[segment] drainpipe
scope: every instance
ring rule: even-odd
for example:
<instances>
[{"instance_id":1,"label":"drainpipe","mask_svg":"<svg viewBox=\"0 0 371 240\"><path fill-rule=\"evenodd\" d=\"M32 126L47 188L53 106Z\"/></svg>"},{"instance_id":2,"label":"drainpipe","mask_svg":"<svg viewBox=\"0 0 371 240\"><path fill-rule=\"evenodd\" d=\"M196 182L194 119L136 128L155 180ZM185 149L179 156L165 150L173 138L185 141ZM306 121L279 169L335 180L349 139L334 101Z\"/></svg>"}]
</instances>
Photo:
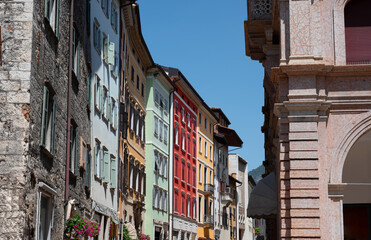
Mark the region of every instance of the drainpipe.
<instances>
[{"instance_id":1,"label":"drainpipe","mask_svg":"<svg viewBox=\"0 0 371 240\"><path fill-rule=\"evenodd\" d=\"M72 80L72 43L73 27L74 15L73 17L74 9L74 0L71 0L70 10L70 14L69 45L69 56L68 77L68 86L67 107L67 129L66 158L65 187L65 202L67 202L69 197L69 174L70 168L69 170L70 160L70 140L71 118L71 102Z\"/></svg>"},{"instance_id":2,"label":"drainpipe","mask_svg":"<svg viewBox=\"0 0 371 240\"><path fill-rule=\"evenodd\" d=\"M169 175L167 179L168 179L168 218L169 228L168 239L173 239L172 232L173 226L172 215L173 205L172 207L173 192L172 194L173 185L170 181L174 180L173 179L173 148L173 131L174 125L173 127L174 111L173 100L173 96L175 89L174 87L170 92L169 97L169 103L171 103L171 111L169 112L173 113L168 115L170 115L169 130L169 134L170 134L168 147L169 149L169 158L168 162L171 167L167 168L169 169L168 173Z\"/></svg>"}]
</instances>

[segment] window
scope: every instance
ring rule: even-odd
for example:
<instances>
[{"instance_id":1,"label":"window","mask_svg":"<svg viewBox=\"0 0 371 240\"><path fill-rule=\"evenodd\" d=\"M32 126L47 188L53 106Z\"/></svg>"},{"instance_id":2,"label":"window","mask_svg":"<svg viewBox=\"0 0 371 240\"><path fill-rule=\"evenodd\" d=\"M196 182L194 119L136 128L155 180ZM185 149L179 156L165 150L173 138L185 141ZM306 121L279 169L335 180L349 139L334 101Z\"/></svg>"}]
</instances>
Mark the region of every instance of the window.
<instances>
[{"instance_id":1,"label":"window","mask_svg":"<svg viewBox=\"0 0 371 240\"><path fill-rule=\"evenodd\" d=\"M196 121L193 117L192 122L193 126L192 127L195 132L196 130Z\"/></svg>"},{"instance_id":2,"label":"window","mask_svg":"<svg viewBox=\"0 0 371 240\"><path fill-rule=\"evenodd\" d=\"M130 129L134 131L135 114L135 112L134 105L131 101L130 106Z\"/></svg>"},{"instance_id":3,"label":"window","mask_svg":"<svg viewBox=\"0 0 371 240\"><path fill-rule=\"evenodd\" d=\"M178 103L175 99L174 108L175 115L178 115Z\"/></svg>"},{"instance_id":4,"label":"window","mask_svg":"<svg viewBox=\"0 0 371 240\"><path fill-rule=\"evenodd\" d=\"M205 156L207 159L207 143L205 139L205 149L204 147L205 151Z\"/></svg>"},{"instance_id":5,"label":"window","mask_svg":"<svg viewBox=\"0 0 371 240\"><path fill-rule=\"evenodd\" d=\"M95 75L94 92L94 105L96 110L101 111L101 103L102 99L101 92L101 82L99 77L97 76L99 75Z\"/></svg>"},{"instance_id":6,"label":"window","mask_svg":"<svg viewBox=\"0 0 371 240\"><path fill-rule=\"evenodd\" d=\"M193 219L197 218L196 217L196 198L193 198Z\"/></svg>"},{"instance_id":7,"label":"window","mask_svg":"<svg viewBox=\"0 0 371 240\"><path fill-rule=\"evenodd\" d=\"M199 164L199 183L202 183L202 164Z\"/></svg>"},{"instance_id":8,"label":"window","mask_svg":"<svg viewBox=\"0 0 371 240\"><path fill-rule=\"evenodd\" d=\"M187 134L187 152L190 153L191 153L191 149L190 144L191 146L190 134Z\"/></svg>"},{"instance_id":9,"label":"window","mask_svg":"<svg viewBox=\"0 0 371 240\"><path fill-rule=\"evenodd\" d=\"M93 34L94 46L98 53L99 55L101 52L101 32L99 26L100 28L100 26L97 20L95 19L93 26Z\"/></svg>"},{"instance_id":10,"label":"window","mask_svg":"<svg viewBox=\"0 0 371 240\"><path fill-rule=\"evenodd\" d=\"M196 187L196 167L193 167L193 186Z\"/></svg>"},{"instance_id":11,"label":"window","mask_svg":"<svg viewBox=\"0 0 371 240\"><path fill-rule=\"evenodd\" d=\"M199 153L202 154L202 139L203 138L199 137Z\"/></svg>"},{"instance_id":12,"label":"window","mask_svg":"<svg viewBox=\"0 0 371 240\"><path fill-rule=\"evenodd\" d=\"M175 129L175 145L179 145L179 128L178 124L176 124Z\"/></svg>"},{"instance_id":13,"label":"window","mask_svg":"<svg viewBox=\"0 0 371 240\"><path fill-rule=\"evenodd\" d=\"M160 125L159 134L159 140L162 141L163 139L163 122L161 121L159 121L159 127Z\"/></svg>"},{"instance_id":14,"label":"window","mask_svg":"<svg viewBox=\"0 0 371 240\"><path fill-rule=\"evenodd\" d=\"M73 26L72 45L72 70L75 75L76 78L79 82L80 78L80 51L79 36L78 32L75 26Z\"/></svg>"},{"instance_id":15,"label":"window","mask_svg":"<svg viewBox=\"0 0 371 240\"><path fill-rule=\"evenodd\" d=\"M179 190L175 189L175 193L174 204L174 210L175 212L179 212L179 205L178 207L179 198L178 191Z\"/></svg>"},{"instance_id":16,"label":"window","mask_svg":"<svg viewBox=\"0 0 371 240\"><path fill-rule=\"evenodd\" d=\"M213 183L212 179L213 175L212 177L212 171L210 168L209 175L209 184L212 184Z\"/></svg>"},{"instance_id":17,"label":"window","mask_svg":"<svg viewBox=\"0 0 371 240\"><path fill-rule=\"evenodd\" d=\"M167 161L168 162L166 157L164 157L163 160L163 170L164 168L163 173L163 175L166 179L167 177L168 165Z\"/></svg>"},{"instance_id":18,"label":"window","mask_svg":"<svg viewBox=\"0 0 371 240\"><path fill-rule=\"evenodd\" d=\"M168 137L168 128L165 124L164 126L164 144L167 145Z\"/></svg>"},{"instance_id":19,"label":"window","mask_svg":"<svg viewBox=\"0 0 371 240\"><path fill-rule=\"evenodd\" d=\"M43 98L42 113L41 139L40 144L40 145L46 149L53 155L54 155L55 150L54 145L55 133L56 105L54 99L54 97L46 86L44 86Z\"/></svg>"},{"instance_id":20,"label":"window","mask_svg":"<svg viewBox=\"0 0 371 240\"><path fill-rule=\"evenodd\" d=\"M182 194L182 204L181 202L182 208L182 215L185 215L185 203L186 205L185 200L185 193L184 192L180 193Z\"/></svg>"},{"instance_id":21,"label":"window","mask_svg":"<svg viewBox=\"0 0 371 240\"><path fill-rule=\"evenodd\" d=\"M179 178L179 159L177 155L175 157L174 172L174 176L177 178Z\"/></svg>"},{"instance_id":22,"label":"window","mask_svg":"<svg viewBox=\"0 0 371 240\"><path fill-rule=\"evenodd\" d=\"M116 157L112 155L111 154L110 163L111 170L110 175L110 186L112 189L116 188L116 179L117 175L116 166Z\"/></svg>"},{"instance_id":23,"label":"window","mask_svg":"<svg viewBox=\"0 0 371 240\"><path fill-rule=\"evenodd\" d=\"M210 134L212 134L212 130L211 121L209 124L209 130Z\"/></svg>"},{"instance_id":24,"label":"window","mask_svg":"<svg viewBox=\"0 0 371 240\"><path fill-rule=\"evenodd\" d=\"M107 35L103 33L103 60L106 61L108 60L108 54L109 42L108 37Z\"/></svg>"},{"instance_id":25,"label":"window","mask_svg":"<svg viewBox=\"0 0 371 240\"><path fill-rule=\"evenodd\" d=\"M136 82L136 86L138 91L139 91L140 81L139 75L137 75Z\"/></svg>"},{"instance_id":26,"label":"window","mask_svg":"<svg viewBox=\"0 0 371 240\"><path fill-rule=\"evenodd\" d=\"M190 113L187 113L187 124L190 129L191 127L191 119L190 121L191 117L190 119Z\"/></svg>"},{"instance_id":27,"label":"window","mask_svg":"<svg viewBox=\"0 0 371 240\"><path fill-rule=\"evenodd\" d=\"M155 115L154 120L154 134L156 138L158 135L158 123L159 121L157 117Z\"/></svg>"},{"instance_id":28,"label":"window","mask_svg":"<svg viewBox=\"0 0 371 240\"><path fill-rule=\"evenodd\" d=\"M187 199L187 216L190 217L191 217L191 208L190 210L191 205L190 201L190 197L188 194Z\"/></svg>"},{"instance_id":29,"label":"window","mask_svg":"<svg viewBox=\"0 0 371 240\"><path fill-rule=\"evenodd\" d=\"M131 66L131 80L134 84L134 79L135 73L134 68L135 67Z\"/></svg>"},{"instance_id":30,"label":"window","mask_svg":"<svg viewBox=\"0 0 371 240\"><path fill-rule=\"evenodd\" d=\"M103 11L107 18L108 16L108 0L101 0L101 6Z\"/></svg>"},{"instance_id":31,"label":"window","mask_svg":"<svg viewBox=\"0 0 371 240\"><path fill-rule=\"evenodd\" d=\"M139 124L140 120L139 117L140 119L140 114L139 109L135 111L136 115L135 113L135 130L136 136L139 136L140 127Z\"/></svg>"},{"instance_id":32,"label":"window","mask_svg":"<svg viewBox=\"0 0 371 240\"><path fill-rule=\"evenodd\" d=\"M100 163L101 156L101 152L100 141L99 143L96 139L95 146L95 151L94 155L95 163L95 176L99 178L101 177L100 173L102 172L100 170L101 166L101 161Z\"/></svg>"},{"instance_id":33,"label":"window","mask_svg":"<svg viewBox=\"0 0 371 240\"><path fill-rule=\"evenodd\" d=\"M157 188L153 188L153 194L152 192L153 196L153 207L157 207L155 206L156 202Z\"/></svg>"},{"instance_id":34,"label":"window","mask_svg":"<svg viewBox=\"0 0 371 240\"><path fill-rule=\"evenodd\" d=\"M185 137L185 131L186 130L182 129L182 150L185 151L185 140L186 142Z\"/></svg>"},{"instance_id":35,"label":"window","mask_svg":"<svg viewBox=\"0 0 371 240\"><path fill-rule=\"evenodd\" d=\"M186 160L182 159L181 172L181 180L184 181L185 181L185 161Z\"/></svg>"},{"instance_id":36,"label":"window","mask_svg":"<svg viewBox=\"0 0 371 240\"><path fill-rule=\"evenodd\" d=\"M199 205L198 218L198 222L200 222L201 224L202 220L202 215L201 217L202 213L202 196L199 196L199 203L198 207Z\"/></svg>"},{"instance_id":37,"label":"window","mask_svg":"<svg viewBox=\"0 0 371 240\"><path fill-rule=\"evenodd\" d=\"M163 106L164 112L167 116L168 112L168 99L167 101L164 97Z\"/></svg>"},{"instance_id":38,"label":"window","mask_svg":"<svg viewBox=\"0 0 371 240\"><path fill-rule=\"evenodd\" d=\"M59 36L59 16L60 0L45 0L44 2L45 6L44 11L44 16L48 21L50 26L58 38Z\"/></svg>"},{"instance_id":39,"label":"window","mask_svg":"<svg viewBox=\"0 0 371 240\"><path fill-rule=\"evenodd\" d=\"M111 102L110 107L111 107L111 111L109 119L112 125L116 130L117 128L117 106L116 102L114 98L111 98Z\"/></svg>"},{"instance_id":40,"label":"window","mask_svg":"<svg viewBox=\"0 0 371 240\"><path fill-rule=\"evenodd\" d=\"M116 7L113 1L111 3L111 25L113 28L116 33L117 31L117 19L118 15Z\"/></svg>"},{"instance_id":41,"label":"window","mask_svg":"<svg viewBox=\"0 0 371 240\"><path fill-rule=\"evenodd\" d=\"M193 139L193 157L197 158L195 157L197 156L196 149L196 145L197 147L196 141L197 140Z\"/></svg>"},{"instance_id":42,"label":"window","mask_svg":"<svg viewBox=\"0 0 371 240\"><path fill-rule=\"evenodd\" d=\"M108 90L105 85L104 87L103 85L103 108L101 110L103 116L107 118L107 114L109 113L109 105Z\"/></svg>"},{"instance_id":43,"label":"window","mask_svg":"<svg viewBox=\"0 0 371 240\"><path fill-rule=\"evenodd\" d=\"M54 217L54 196L56 193L56 191L44 183L39 182L39 186L37 202L38 205L37 208L36 233L36 239L41 240L47 240L52 239L51 232L52 232Z\"/></svg>"},{"instance_id":44,"label":"window","mask_svg":"<svg viewBox=\"0 0 371 240\"><path fill-rule=\"evenodd\" d=\"M158 106L160 101L159 99L160 97L159 98L159 93L157 89L154 89L154 100L156 105Z\"/></svg>"},{"instance_id":45,"label":"window","mask_svg":"<svg viewBox=\"0 0 371 240\"><path fill-rule=\"evenodd\" d=\"M191 183L191 174L190 163L187 163L187 172L188 178L187 179L187 183Z\"/></svg>"},{"instance_id":46,"label":"window","mask_svg":"<svg viewBox=\"0 0 371 240\"><path fill-rule=\"evenodd\" d=\"M185 112L183 107L181 107L181 116L182 122L185 122Z\"/></svg>"},{"instance_id":47,"label":"window","mask_svg":"<svg viewBox=\"0 0 371 240\"><path fill-rule=\"evenodd\" d=\"M199 125L202 125L202 115L203 114L199 113Z\"/></svg>"},{"instance_id":48,"label":"window","mask_svg":"<svg viewBox=\"0 0 371 240\"><path fill-rule=\"evenodd\" d=\"M210 148L209 155L210 161L212 161L212 146L210 146L209 150Z\"/></svg>"},{"instance_id":49,"label":"window","mask_svg":"<svg viewBox=\"0 0 371 240\"><path fill-rule=\"evenodd\" d=\"M119 66L119 60L118 55L116 51L114 51L114 62L112 66L111 67L111 71L112 75L116 78L118 76Z\"/></svg>"},{"instance_id":50,"label":"window","mask_svg":"<svg viewBox=\"0 0 371 240\"><path fill-rule=\"evenodd\" d=\"M141 86L141 96L144 97L144 83L142 83Z\"/></svg>"},{"instance_id":51,"label":"window","mask_svg":"<svg viewBox=\"0 0 371 240\"><path fill-rule=\"evenodd\" d=\"M70 153L70 158L69 167L71 172L75 174L76 177L78 174L78 168L79 164L78 157L78 150L79 142L78 144L79 139L77 131L77 125L76 125L73 123L71 123L70 127L70 150L69 155Z\"/></svg>"},{"instance_id":52,"label":"window","mask_svg":"<svg viewBox=\"0 0 371 240\"><path fill-rule=\"evenodd\" d=\"M101 171L103 182L108 183L110 179L110 156L108 150L108 149L103 146L103 150L102 157L103 161L101 167L102 165Z\"/></svg>"},{"instance_id":53,"label":"window","mask_svg":"<svg viewBox=\"0 0 371 240\"><path fill-rule=\"evenodd\" d=\"M205 130L207 130L207 118L205 116Z\"/></svg>"},{"instance_id":54,"label":"window","mask_svg":"<svg viewBox=\"0 0 371 240\"><path fill-rule=\"evenodd\" d=\"M204 184L208 183L207 182L207 168L205 165L204 170Z\"/></svg>"},{"instance_id":55,"label":"window","mask_svg":"<svg viewBox=\"0 0 371 240\"><path fill-rule=\"evenodd\" d=\"M159 154L156 150L154 153L155 161L155 169L153 169L157 172L159 172L160 168L160 163Z\"/></svg>"}]
</instances>

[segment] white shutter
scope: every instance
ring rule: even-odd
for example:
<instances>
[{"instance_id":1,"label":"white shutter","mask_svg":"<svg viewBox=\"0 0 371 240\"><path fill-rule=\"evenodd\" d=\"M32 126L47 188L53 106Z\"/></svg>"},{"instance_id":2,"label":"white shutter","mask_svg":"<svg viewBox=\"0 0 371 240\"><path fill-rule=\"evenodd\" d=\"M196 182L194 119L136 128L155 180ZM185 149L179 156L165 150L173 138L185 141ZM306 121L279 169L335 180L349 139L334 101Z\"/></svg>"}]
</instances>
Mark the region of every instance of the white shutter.
<instances>
[{"instance_id":1,"label":"white shutter","mask_svg":"<svg viewBox=\"0 0 371 240\"><path fill-rule=\"evenodd\" d=\"M115 44L112 42L109 43L108 52L108 64L113 65L114 65L115 61L115 53L114 55Z\"/></svg>"}]
</instances>

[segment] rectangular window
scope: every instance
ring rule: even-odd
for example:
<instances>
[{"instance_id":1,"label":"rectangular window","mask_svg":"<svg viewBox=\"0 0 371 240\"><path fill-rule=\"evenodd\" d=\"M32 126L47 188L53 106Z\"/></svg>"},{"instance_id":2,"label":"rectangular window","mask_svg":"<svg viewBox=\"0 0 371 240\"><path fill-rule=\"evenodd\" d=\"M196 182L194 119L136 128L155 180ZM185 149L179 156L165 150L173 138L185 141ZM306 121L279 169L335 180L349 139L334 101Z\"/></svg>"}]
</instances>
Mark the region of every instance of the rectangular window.
<instances>
[{"instance_id":1,"label":"rectangular window","mask_svg":"<svg viewBox=\"0 0 371 240\"><path fill-rule=\"evenodd\" d=\"M203 138L199 137L199 153L202 154L202 139Z\"/></svg>"},{"instance_id":2,"label":"rectangular window","mask_svg":"<svg viewBox=\"0 0 371 240\"><path fill-rule=\"evenodd\" d=\"M74 73L77 80L80 81L80 51L79 36L78 32L75 26L73 26L72 45L72 67L73 73Z\"/></svg>"},{"instance_id":3,"label":"rectangular window","mask_svg":"<svg viewBox=\"0 0 371 240\"><path fill-rule=\"evenodd\" d=\"M163 106L164 112L167 116L168 112L168 100L164 99Z\"/></svg>"},{"instance_id":4,"label":"rectangular window","mask_svg":"<svg viewBox=\"0 0 371 240\"><path fill-rule=\"evenodd\" d=\"M70 156L70 160L69 164L70 170L76 177L78 175L78 171L79 161L78 157L79 137L77 131L77 125L71 123L70 127L70 153L69 151Z\"/></svg>"},{"instance_id":5,"label":"rectangular window","mask_svg":"<svg viewBox=\"0 0 371 240\"><path fill-rule=\"evenodd\" d=\"M137 75L136 84L137 89L139 92L140 80L139 75Z\"/></svg>"},{"instance_id":6,"label":"rectangular window","mask_svg":"<svg viewBox=\"0 0 371 240\"><path fill-rule=\"evenodd\" d=\"M91 158L92 160L91 153L91 149L90 145L87 145L86 150L86 155L85 172L85 178L84 183L86 188L90 190L91 184Z\"/></svg>"},{"instance_id":7,"label":"rectangular window","mask_svg":"<svg viewBox=\"0 0 371 240\"><path fill-rule=\"evenodd\" d=\"M158 123L159 121L157 117L154 117L154 130L155 128L154 133L155 137L159 136L158 135Z\"/></svg>"},{"instance_id":8,"label":"rectangular window","mask_svg":"<svg viewBox=\"0 0 371 240\"><path fill-rule=\"evenodd\" d=\"M205 151L205 156L207 159L207 143L205 139L205 149L204 147Z\"/></svg>"},{"instance_id":9,"label":"rectangular window","mask_svg":"<svg viewBox=\"0 0 371 240\"><path fill-rule=\"evenodd\" d=\"M212 146L210 146L209 156L210 160L211 162L212 160Z\"/></svg>"},{"instance_id":10,"label":"rectangular window","mask_svg":"<svg viewBox=\"0 0 371 240\"><path fill-rule=\"evenodd\" d=\"M207 184L207 168L205 165L204 170L204 184Z\"/></svg>"},{"instance_id":11,"label":"rectangular window","mask_svg":"<svg viewBox=\"0 0 371 240\"><path fill-rule=\"evenodd\" d=\"M154 100L156 105L158 106L160 101L159 99L160 97L159 98L159 93L157 89L154 89Z\"/></svg>"},{"instance_id":12,"label":"rectangular window","mask_svg":"<svg viewBox=\"0 0 371 240\"><path fill-rule=\"evenodd\" d=\"M182 205L181 203L182 207L182 215L185 215L185 203L186 205L185 200L185 194L186 193L182 192Z\"/></svg>"},{"instance_id":13,"label":"rectangular window","mask_svg":"<svg viewBox=\"0 0 371 240\"><path fill-rule=\"evenodd\" d=\"M190 217L191 217L191 211L190 207L191 205L190 201L190 197L188 194L187 199L187 216Z\"/></svg>"},{"instance_id":14,"label":"rectangular window","mask_svg":"<svg viewBox=\"0 0 371 240\"><path fill-rule=\"evenodd\" d=\"M199 125L202 125L202 115L203 114L199 113Z\"/></svg>"},{"instance_id":15,"label":"rectangular window","mask_svg":"<svg viewBox=\"0 0 371 240\"><path fill-rule=\"evenodd\" d=\"M101 103L100 105L101 99L101 82L99 77L95 74L94 92L94 105L96 110L100 111L101 109Z\"/></svg>"},{"instance_id":16,"label":"rectangular window","mask_svg":"<svg viewBox=\"0 0 371 240\"><path fill-rule=\"evenodd\" d=\"M197 140L193 139L193 156L195 159L197 155L196 150L197 146L196 141Z\"/></svg>"},{"instance_id":17,"label":"rectangular window","mask_svg":"<svg viewBox=\"0 0 371 240\"><path fill-rule=\"evenodd\" d=\"M132 65L131 68L131 80L134 84L134 80L135 74L134 68Z\"/></svg>"},{"instance_id":18,"label":"rectangular window","mask_svg":"<svg viewBox=\"0 0 371 240\"><path fill-rule=\"evenodd\" d=\"M177 155L175 157L174 172L174 176L178 178L179 178L179 159Z\"/></svg>"},{"instance_id":19,"label":"rectangular window","mask_svg":"<svg viewBox=\"0 0 371 240\"><path fill-rule=\"evenodd\" d=\"M199 164L199 183L202 183L202 164Z\"/></svg>"},{"instance_id":20,"label":"rectangular window","mask_svg":"<svg viewBox=\"0 0 371 240\"><path fill-rule=\"evenodd\" d=\"M178 115L178 103L175 99L174 108L175 115Z\"/></svg>"},{"instance_id":21,"label":"rectangular window","mask_svg":"<svg viewBox=\"0 0 371 240\"><path fill-rule=\"evenodd\" d=\"M101 32L99 26L100 28L100 26L97 20L95 19L93 26L93 36L94 46L98 53L99 55L101 52Z\"/></svg>"},{"instance_id":22,"label":"rectangular window","mask_svg":"<svg viewBox=\"0 0 371 240\"><path fill-rule=\"evenodd\" d=\"M103 116L107 118L107 114L109 113L109 107L108 100L109 102L108 94L108 90L105 85L104 87L103 85L103 106L101 110Z\"/></svg>"},{"instance_id":23,"label":"rectangular window","mask_svg":"<svg viewBox=\"0 0 371 240\"><path fill-rule=\"evenodd\" d=\"M210 168L209 177L209 184L212 184L213 183L212 178L213 178L212 171Z\"/></svg>"},{"instance_id":24,"label":"rectangular window","mask_svg":"<svg viewBox=\"0 0 371 240\"><path fill-rule=\"evenodd\" d=\"M193 219L196 219L196 198L193 198Z\"/></svg>"},{"instance_id":25,"label":"rectangular window","mask_svg":"<svg viewBox=\"0 0 371 240\"><path fill-rule=\"evenodd\" d=\"M160 167L160 162L159 153L156 151L154 151L154 155L155 161L154 160L155 165L155 169L154 170L158 173L159 173Z\"/></svg>"},{"instance_id":26,"label":"rectangular window","mask_svg":"<svg viewBox=\"0 0 371 240\"><path fill-rule=\"evenodd\" d=\"M175 145L179 145L179 128L178 124L176 124L175 129L175 137L174 135L175 139Z\"/></svg>"},{"instance_id":27,"label":"rectangular window","mask_svg":"<svg viewBox=\"0 0 371 240\"><path fill-rule=\"evenodd\" d=\"M193 186L196 187L196 167L193 167Z\"/></svg>"},{"instance_id":28,"label":"rectangular window","mask_svg":"<svg viewBox=\"0 0 371 240\"><path fill-rule=\"evenodd\" d=\"M182 129L182 150L185 151L185 146L186 148L185 143L186 139L185 138L185 131L186 130Z\"/></svg>"},{"instance_id":29,"label":"rectangular window","mask_svg":"<svg viewBox=\"0 0 371 240\"><path fill-rule=\"evenodd\" d=\"M159 128L160 126L159 131L159 140L162 141L163 139L163 122L161 121L159 121Z\"/></svg>"},{"instance_id":30,"label":"rectangular window","mask_svg":"<svg viewBox=\"0 0 371 240\"><path fill-rule=\"evenodd\" d=\"M192 128L195 132L196 130L196 121L193 117L192 122L193 125Z\"/></svg>"},{"instance_id":31,"label":"rectangular window","mask_svg":"<svg viewBox=\"0 0 371 240\"><path fill-rule=\"evenodd\" d=\"M209 130L210 134L212 134L212 130L211 121L209 124Z\"/></svg>"},{"instance_id":32,"label":"rectangular window","mask_svg":"<svg viewBox=\"0 0 371 240\"><path fill-rule=\"evenodd\" d=\"M201 224L202 222L202 196L199 196L199 203L198 208L199 206L198 216L198 220Z\"/></svg>"},{"instance_id":33,"label":"rectangular window","mask_svg":"<svg viewBox=\"0 0 371 240\"><path fill-rule=\"evenodd\" d=\"M97 140L95 143L95 144L94 161L95 159L95 173L94 171L95 176L99 178L101 177L100 174L100 165L101 167L100 160L100 150L101 152L100 145L100 144Z\"/></svg>"},{"instance_id":34,"label":"rectangular window","mask_svg":"<svg viewBox=\"0 0 371 240\"><path fill-rule=\"evenodd\" d=\"M54 216L54 196L56 193L56 191L42 182L39 183L39 188L37 201L38 207L37 205L36 224L36 239L45 240L52 239L52 234L51 236L53 226Z\"/></svg>"},{"instance_id":35,"label":"rectangular window","mask_svg":"<svg viewBox=\"0 0 371 240\"><path fill-rule=\"evenodd\" d=\"M190 153L191 153L191 145L190 147L191 143L191 139L189 134L187 134L187 152Z\"/></svg>"},{"instance_id":36,"label":"rectangular window","mask_svg":"<svg viewBox=\"0 0 371 240\"><path fill-rule=\"evenodd\" d=\"M185 122L185 112L183 107L181 107L181 118L182 122Z\"/></svg>"},{"instance_id":37,"label":"rectangular window","mask_svg":"<svg viewBox=\"0 0 371 240\"><path fill-rule=\"evenodd\" d=\"M50 26L58 38L59 36L59 15L60 9L59 11L60 5L60 0L45 0L44 3L45 4L44 11L44 16L48 21Z\"/></svg>"},{"instance_id":38,"label":"rectangular window","mask_svg":"<svg viewBox=\"0 0 371 240\"><path fill-rule=\"evenodd\" d=\"M109 42L108 37L104 32L103 34L103 60L106 61L108 60L108 56Z\"/></svg>"},{"instance_id":39,"label":"rectangular window","mask_svg":"<svg viewBox=\"0 0 371 240\"><path fill-rule=\"evenodd\" d=\"M102 172L103 182L104 182L108 183L110 179L110 157L108 149L103 146L103 162L101 166L102 166Z\"/></svg>"},{"instance_id":40,"label":"rectangular window","mask_svg":"<svg viewBox=\"0 0 371 240\"><path fill-rule=\"evenodd\" d=\"M179 197L178 190L175 189L175 192L174 205L175 206L174 209L175 212L179 212L179 206L178 201L179 203Z\"/></svg>"},{"instance_id":41,"label":"rectangular window","mask_svg":"<svg viewBox=\"0 0 371 240\"><path fill-rule=\"evenodd\" d=\"M141 87L141 96L144 97L144 85L142 82Z\"/></svg>"},{"instance_id":42,"label":"rectangular window","mask_svg":"<svg viewBox=\"0 0 371 240\"><path fill-rule=\"evenodd\" d=\"M46 149L47 149L53 156L55 151L54 144L55 136L56 108L56 104L54 100L54 96L46 86L44 86L43 96L42 115L41 137L40 145Z\"/></svg>"},{"instance_id":43,"label":"rectangular window","mask_svg":"<svg viewBox=\"0 0 371 240\"><path fill-rule=\"evenodd\" d=\"M189 183L191 183L191 174L190 163L187 163L187 173L188 177L186 182Z\"/></svg>"},{"instance_id":44,"label":"rectangular window","mask_svg":"<svg viewBox=\"0 0 371 240\"><path fill-rule=\"evenodd\" d=\"M116 157L112 155L111 154L110 163L111 170L110 175L110 187L113 189L117 188L116 187L116 180L117 176L116 165Z\"/></svg>"},{"instance_id":45,"label":"rectangular window","mask_svg":"<svg viewBox=\"0 0 371 240\"><path fill-rule=\"evenodd\" d=\"M185 161L186 160L182 159L181 174L182 175L181 178L182 181L185 181L185 167L186 169L185 165Z\"/></svg>"},{"instance_id":46,"label":"rectangular window","mask_svg":"<svg viewBox=\"0 0 371 240\"><path fill-rule=\"evenodd\" d=\"M168 128L165 124L164 126L164 144L167 145L168 137Z\"/></svg>"},{"instance_id":47,"label":"rectangular window","mask_svg":"<svg viewBox=\"0 0 371 240\"><path fill-rule=\"evenodd\" d=\"M107 18L108 16L108 0L101 0L101 5L103 12Z\"/></svg>"},{"instance_id":48,"label":"rectangular window","mask_svg":"<svg viewBox=\"0 0 371 240\"><path fill-rule=\"evenodd\" d=\"M187 113L187 124L190 129L191 127L191 122L190 113Z\"/></svg>"},{"instance_id":49,"label":"rectangular window","mask_svg":"<svg viewBox=\"0 0 371 240\"><path fill-rule=\"evenodd\" d=\"M205 116L205 130L207 130L207 118Z\"/></svg>"},{"instance_id":50,"label":"rectangular window","mask_svg":"<svg viewBox=\"0 0 371 240\"><path fill-rule=\"evenodd\" d=\"M111 3L111 25L113 28L116 33L117 31L117 19L118 15L116 7L113 1Z\"/></svg>"},{"instance_id":51,"label":"rectangular window","mask_svg":"<svg viewBox=\"0 0 371 240\"><path fill-rule=\"evenodd\" d=\"M119 62L118 55L116 51L114 51L114 62L112 66L111 67L111 71L112 75L116 78L118 76L119 66Z\"/></svg>"}]
</instances>

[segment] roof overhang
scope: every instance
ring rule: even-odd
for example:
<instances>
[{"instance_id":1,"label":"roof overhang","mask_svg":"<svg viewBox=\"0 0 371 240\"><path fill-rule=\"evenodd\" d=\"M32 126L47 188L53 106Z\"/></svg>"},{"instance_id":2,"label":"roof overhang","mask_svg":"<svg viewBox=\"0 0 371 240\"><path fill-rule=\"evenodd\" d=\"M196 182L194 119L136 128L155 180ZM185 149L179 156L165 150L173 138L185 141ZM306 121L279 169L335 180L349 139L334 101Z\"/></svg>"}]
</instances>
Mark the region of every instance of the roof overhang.
<instances>
[{"instance_id":1,"label":"roof overhang","mask_svg":"<svg viewBox=\"0 0 371 240\"><path fill-rule=\"evenodd\" d=\"M222 126L219 124L217 125L216 126L216 131L215 135L220 136L224 136L228 146L241 147L242 147L243 142L235 130L227 127Z\"/></svg>"}]
</instances>

